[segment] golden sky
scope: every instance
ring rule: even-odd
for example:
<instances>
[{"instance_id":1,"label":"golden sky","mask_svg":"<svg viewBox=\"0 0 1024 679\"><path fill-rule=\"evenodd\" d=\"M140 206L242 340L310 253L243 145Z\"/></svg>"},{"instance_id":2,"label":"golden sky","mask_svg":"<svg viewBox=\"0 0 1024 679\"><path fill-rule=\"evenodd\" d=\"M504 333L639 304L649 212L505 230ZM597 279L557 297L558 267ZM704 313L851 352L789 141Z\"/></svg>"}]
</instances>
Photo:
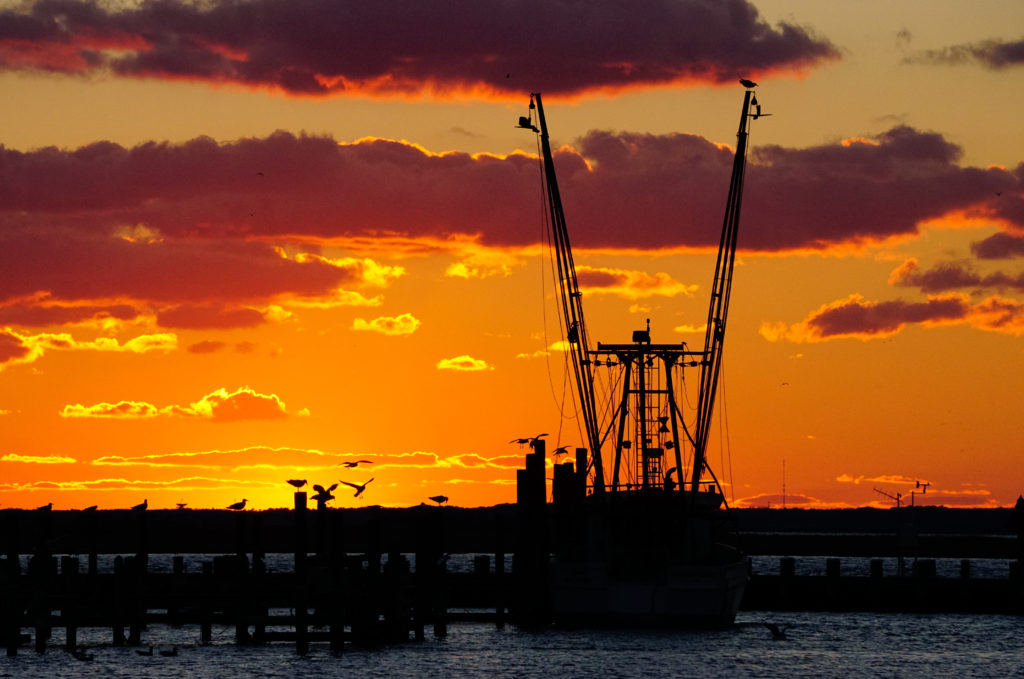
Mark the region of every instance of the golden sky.
<instances>
[{"instance_id":1,"label":"golden sky","mask_svg":"<svg viewBox=\"0 0 1024 679\"><path fill-rule=\"evenodd\" d=\"M535 137L514 126L534 91L542 92L592 340L623 343L650 318L654 342L701 342L745 77L755 80L765 113L752 129L729 329L710 460L733 505L756 506L786 506L890 506L886 497L931 484L915 501L953 506L1009 506L1024 489L1017 458L1024 444L1019 392L1024 381L1024 169L1019 117L1024 107L1024 7L1018 0L865 2L705 0L456 2L243 0L239 2L0 1L0 507L126 507L147 499L150 507L289 506L294 477L325 485L373 480L359 498L342 485L335 506L414 505L440 493L461 507L512 501L525 449L510 440L547 432L548 448L581 445L579 426L564 398L567 378L544 243L543 203Z\"/></svg>"}]
</instances>

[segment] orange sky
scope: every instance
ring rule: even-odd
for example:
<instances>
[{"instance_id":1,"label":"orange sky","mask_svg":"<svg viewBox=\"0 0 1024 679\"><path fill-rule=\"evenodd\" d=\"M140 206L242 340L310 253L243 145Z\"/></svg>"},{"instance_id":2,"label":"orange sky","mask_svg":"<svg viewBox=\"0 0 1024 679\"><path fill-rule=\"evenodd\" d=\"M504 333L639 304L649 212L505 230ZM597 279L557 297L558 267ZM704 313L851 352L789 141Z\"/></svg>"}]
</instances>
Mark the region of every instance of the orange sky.
<instances>
[{"instance_id":1,"label":"orange sky","mask_svg":"<svg viewBox=\"0 0 1024 679\"><path fill-rule=\"evenodd\" d=\"M542 90L592 341L623 342L650 317L654 342L701 342L742 92L738 77L754 78L765 113L752 132L724 371L710 460L733 505L782 505L816 507L893 504L875 489L908 496L919 480L932 484L914 502L964 506L1010 506L1024 489L1016 458L1024 442L1018 394L1024 379L1024 170L1017 130L1023 70L1020 2L839 3L660 0L643 6L602 0L579 16L577 3L473 3L425 13L419 4L250 0L240 5L169 3L175 22L142 3L80 2L60 10L36 1L0 8L0 495L0 507L126 507L148 499L150 507L223 507L245 497L255 509L290 505L289 477L321 484L373 481L358 499L342 486L335 506L414 505L440 493L462 507L515 500L515 472L527 450L508 441L546 431L549 449L581 444L580 429L564 401L566 375L544 243L539 171L534 136L514 127L532 92ZM359 458L373 461L351 470L337 465Z\"/></svg>"}]
</instances>

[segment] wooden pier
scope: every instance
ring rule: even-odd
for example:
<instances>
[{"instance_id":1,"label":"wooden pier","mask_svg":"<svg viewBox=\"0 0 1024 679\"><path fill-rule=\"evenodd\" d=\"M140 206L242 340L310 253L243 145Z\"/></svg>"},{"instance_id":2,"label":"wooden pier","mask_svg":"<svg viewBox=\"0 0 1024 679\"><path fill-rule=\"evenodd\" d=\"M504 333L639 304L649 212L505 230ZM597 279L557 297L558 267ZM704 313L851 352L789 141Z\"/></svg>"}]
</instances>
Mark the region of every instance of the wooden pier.
<instances>
[{"instance_id":1,"label":"wooden pier","mask_svg":"<svg viewBox=\"0 0 1024 679\"><path fill-rule=\"evenodd\" d=\"M461 514L456 508L424 506L404 510L307 508L306 494L299 492L292 509L267 512L52 512L4 510L0 514L0 642L11 655L30 642L39 653L49 648L52 630L63 628L66 648L75 649L80 628L108 628L113 645L146 646L147 627L158 625L194 628L199 642L210 642L214 625L233 629L236 644L290 643L303 655L315 641L341 653L347 644L374 645L445 636L449 621L543 624L536 607L544 602L543 562L556 533L540 535L528 530L541 519L498 508ZM748 536L747 552L764 554L783 549L793 556L779 558L778 573L752 575L743 604L745 610L940 612L1024 614L1024 581L1019 556L1021 541L1011 536L942 536L915 543L920 556L901 574L884 574L881 559L873 558L866 573L845 573L839 556L828 557L824 575L797 575L800 555L821 555L845 548L859 555L894 556L901 544L890 535L853 538L761 534ZM970 558L1005 558L1008 577L977 577ZM956 577L938 577L934 557L961 557ZM149 550L175 554L170 572L152 572ZM292 553L291 567L276 572L267 568L268 545L274 553ZM449 554L475 554L470 572L449 572ZM98 569L100 555L118 554L111 568ZM513 556L513 572L505 573L506 554ZM23 568L21 555L32 554Z\"/></svg>"}]
</instances>

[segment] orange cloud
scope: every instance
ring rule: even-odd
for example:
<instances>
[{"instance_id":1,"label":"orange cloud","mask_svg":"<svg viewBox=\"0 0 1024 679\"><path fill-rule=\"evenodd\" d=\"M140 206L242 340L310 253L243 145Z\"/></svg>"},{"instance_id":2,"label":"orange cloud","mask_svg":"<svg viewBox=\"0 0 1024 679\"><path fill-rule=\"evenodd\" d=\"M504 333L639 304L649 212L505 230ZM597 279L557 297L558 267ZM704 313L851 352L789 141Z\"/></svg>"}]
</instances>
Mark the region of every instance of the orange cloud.
<instances>
[{"instance_id":1,"label":"orange cloud","mask_svg":"<svg viewBox=\"0 0 1024 679\"><path fill-rule=\"evenodd\" d=\"M177 349L177 336L171 333L143 335L130 339L122 344L117 339L101 337L90 341L79 341L67 333L46 333L35 335L20 334L9 328L5 328L0 331L0 369L17 364L31 363L39 359L48 351L88 351L142 353L157 351L169 352Z\"/></svg>"},{"instance_id":2,"label":"orange cloud","mask_svg":"<svg viewBox=\"0 0 1024 679\"><path fill-rule=\"evenodd\" d=\"M395 317L379 317L370 321L359 318L354 319L352 329L358 331L370 331L392 336L408 335L414 333L422 323L409 312Z\"/></svg>"},{"instance_id":3,"label":"orange cloud","mask_svg":"<svg viewBox=\"0 0 1024 679\"><path fill-rule=\"evenodd\" d=\"M243 387L231 392L222 388L208 394L198 401L186 406L171 405L160 408L147 402L123 401L116 403L101 403L88 406L80 404L66 405L59 415L65 418L142 419L164 416L194 417L217 422L232 422L246 420L270 420L287 418L288 414L285 404L274 394L267 395L258 393L248 387Z\"/></svg>"},{"instance_id":4,"label":"orange cloud","mask_svg":"<svg viewBox=\"0 0 1024 679\"><path fill-rule=\"evenodd\" d=\"M70 457L53 455L47 456L34 456L14 454L7 454L0 457L0 462L10 462L34 464L68 464L77 463L76 459Z\"/></svg>"},{"instance_id":5,"label":"orange cloud","mask_svg":"<svg viewBox=\"0 0 1024 679\"><path fill-rule=\"evenodd\" d=\"M437 369L442 370L464 371L468 372L477 371L487 371L494 370L493 366L489 366L485 360L472 358L470 355L462 355L452 358L441 359L436 365Z\"/></svg>"}]
</instances>

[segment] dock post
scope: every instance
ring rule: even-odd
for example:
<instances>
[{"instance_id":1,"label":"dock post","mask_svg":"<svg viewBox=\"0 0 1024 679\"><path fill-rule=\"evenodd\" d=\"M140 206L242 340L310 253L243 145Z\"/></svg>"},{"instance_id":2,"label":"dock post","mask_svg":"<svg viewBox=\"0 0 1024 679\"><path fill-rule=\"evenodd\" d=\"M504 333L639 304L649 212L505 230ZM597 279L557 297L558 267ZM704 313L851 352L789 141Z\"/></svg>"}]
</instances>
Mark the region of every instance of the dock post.
<instances>
[{"instance_id":1,"label":"dock post","mask_svg":"<svg viewBox=\"0 0 1024 679\"><path fill-rule=\"evenodd\" d=\"M184 557L180 555L173 556L172 564L173 590L177 596L182 590L182 581L185 570ZM173 602L169 602L168 607L168 617L170 625L174 627L181 627L180 610Z\"/></svg>"},{"instance_id":2,"label":"dock post","mask_svg":"<svg viewBox=\"0 0 1024 679\"><path fill-rule=\"evenodd\" d=\"M345 607L345 594L347 585L345 565L346 557L344 527L344 514L342 510L337 510L329 514L329 529L330 533L328 567L328 580L330 588L329 603L329 621L330 647L332 652L339 653L343 651L344 645L344 632L346 612Z\"/></svg>"},{"instance_id":3,"label":"dock post","mask_svg":"<svg viewBox=\"0 0 1024 679\"><path fill-rule=\"evenodd\" d=\"M126 642L124 629L125 585L125 565L123 557L119 555L114 559L113 593L113 599L111 606L113 616L112 627L112 645L116 647L124 646Z\"/></svg>"},{"instance_id":4,"label":"dock post","mask_svg":"<svg viewBox=\"0 0 1024 679\"><path fill-rule=\"evenodd\" d=\"M74 651L77 647L77 627L76 623L77 613L77 605L69 602L78 593L76 584L79 566L79 562L77 558L69 556L61 556L61 575L63 579L66 599L61 609L61 619L65 623L66 635L65 647L68 652Z\"/></svg>"},{"instance_id":5,"label":"dock post","mask_svg":"<svg viewBox=\"0 0 1024 679\"><path fill-rule=\"evenodd\" d=\"M505 572L504 523L502 516L497 516L495 531L495 561L494 576L495 620L497 629L503 629L505 625L505 617L504 576Z\"/></svg>"},{"instance_id":6,"label":"dock post","mask_svg":"<svg viewBox=\"0 0 1024 679\"><path fill-rule=\"evenodd\" d=\"M305 492L299 491L294 494L295 546L294 567L296 586L295 621L296 653L300 655L306 655L309 649L308 626L307 616L308 616L306 591L308 574L307 569L307 496Z\"/></svg>"},{"instance_id":7,"label":"dock post","mask_svg":"<svg viewBox=\"0 0 1024 679\"><path fill-rule=\"evenodd\" d=\"M265 554L263 539L263 513L255 513L253 517L252 548L252 558L251 575L254 592L259 593L253 607L256 617L254 621L252 641L257 644L265 643L265 622L268 614L268 610L264 596L265 588L264 584L266 571Z\"/></svg>"},{"instance_id":8,"label":"dock post","mask_svg":"<svg viewBox=\"0 0 1024 679\"><path fill-rule=\"evenodd\" d=\"M211 643L212 638L211 609L209 598L212 594L213 586L213 562L208 560L202 562L202 590L204 595L200 610L200 633L201 643L205 645Z\"/></svg>"}]
</instances>

